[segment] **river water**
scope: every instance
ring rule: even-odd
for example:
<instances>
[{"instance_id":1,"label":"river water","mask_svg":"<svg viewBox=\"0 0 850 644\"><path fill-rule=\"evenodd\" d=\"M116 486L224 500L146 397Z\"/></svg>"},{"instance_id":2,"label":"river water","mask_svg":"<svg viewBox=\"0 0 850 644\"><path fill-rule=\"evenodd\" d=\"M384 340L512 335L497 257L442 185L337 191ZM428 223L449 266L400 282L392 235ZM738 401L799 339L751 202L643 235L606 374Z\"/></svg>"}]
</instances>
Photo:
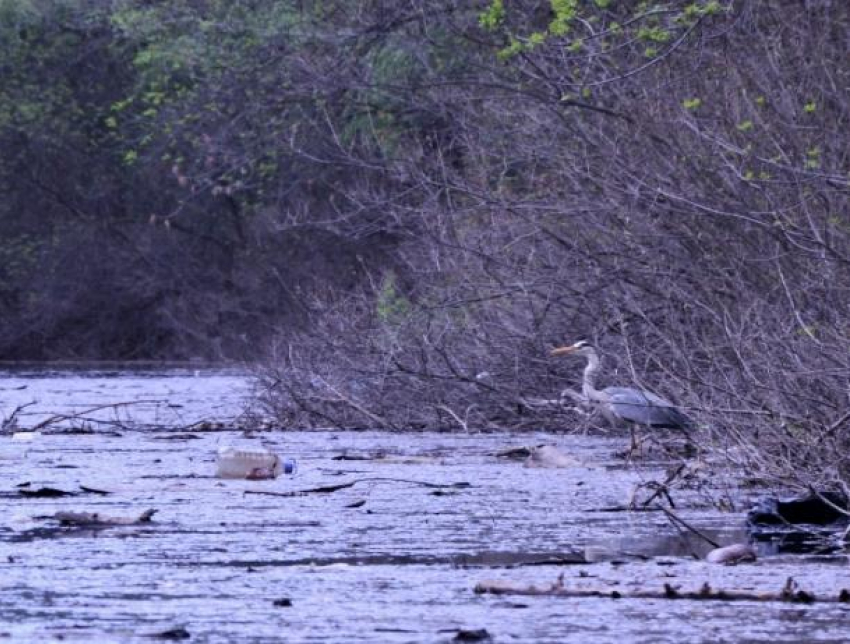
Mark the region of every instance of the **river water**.
<instances>
[{"instance_id":1,"label":"river water","mask_svg":"<svg viewBox=\"0 0 850 644\"><path fill-rule=\"evenodd\" d=\"M484 579L546 586L562 575L565 587L629 591L661 589L666 582L687 591L708 583L715 588L778 592L790 577L820 597L850 586L846 557L775 555L764 549L758 563L727 567L697 560L709 547L682 535L661 512L603 511L624 506L643 484L664 479L669 462L625 463L615 455L628 439L539 433L518 435L363 432L270 432L212 431L199 421L229 422L244 410L251 383L240 372L202 369L31 371L16 369L0 378L0 419L26 403L21 429L58 415L75 417L65 425L76 431L0 437L0 637L4 641L148 642L182 638L195 642L451 642L484 628L495 642L842 642L850 639L850 609L845 604L502 596L474 594L473 587ZM720 468L673 492L677 515L723 544L744 539L742 513L718 510L712 502L731 482ZM215 479L215 450L225 445L264 446L298 461L297 473L266 482ZM530 468L495 454L511 446L553 444L577 461L565 469ZM157 511L151 523L97 529L61 526L49 517L67 510L133 518L149 508ZM615 562L579 563L588 545L624 552ZM52 498L26 496L20 492L50 487L75 494ZM88 413L84 422L75 415L103 404L145 402ZM730 487L725 496L740 510L747 495ZM296 496L270 496L343 484L351 486Z\"/></svg>"}]
</instances>

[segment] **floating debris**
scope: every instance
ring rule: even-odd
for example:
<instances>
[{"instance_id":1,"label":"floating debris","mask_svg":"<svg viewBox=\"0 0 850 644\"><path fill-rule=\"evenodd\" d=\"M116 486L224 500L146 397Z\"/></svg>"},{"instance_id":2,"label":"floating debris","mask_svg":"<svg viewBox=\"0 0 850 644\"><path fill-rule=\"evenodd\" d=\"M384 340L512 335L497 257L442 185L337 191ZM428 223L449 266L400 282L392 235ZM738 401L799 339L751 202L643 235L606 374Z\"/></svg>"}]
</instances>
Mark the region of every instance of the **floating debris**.
<instances>
[{"instance_id":1,"label":"floating debris","mask_svg":"<svg viewBox=\"0 0 850 644\"><path fill-rule=\"evenodd\" d=\"M562 468L569 468L581 466L581 462L574 458L564 453L555 446L548 445L544 445L532 449L523 466L529 468L549 468L553 469Z\"/></svg>"},{"instance_id":2,"label":"floating debris","mask_svg":"<svg viewBox=\"0 0 850 644\"><path fill-rule=\"evenodd\" d=\"M747 519L749 525L754 526L798 524L827 525L839 522L848 522L848 500L842 495L828 492L783 499L772 497L762 499L749 511Z\"/></svg>"},{"instance_id":3,"label":"floating debris","mask_svg":"<svg viewBox=\"0 0 850 644\"><path fill-rule=\"evenodd\" d=\"M757 558L756 552L751 545L738 543L727 546L718 548L711 551L706 555L705 560L710 563L733 565L744 562L755 562Z\"/></svg>"},{"instance_id":4,"label":"floating debris","mask_svg":"<svg viewBox=\"0 0 850 644\"><path fill-rule=\"evenodd\" d=\"M18 494L25 497L34 498L57 498L75 496L79 494L78 492L74 492L50 487L43 487L31 489L27 487L22 487L18 490Z\"/></svg>"},{"instance_id":5,"label":"floating debris","mask_svg":"<svg viewBox=\"0 0 850 644\"><path fill-rule=\"evenodd\" d=\"M19 441L31 441L41 437L43 433L36 431L20 431L14 432L11 436L12 440Z\"/></svg>"},{"instance_id":6,"label":"floating debris","mask_svg":"<svg viewBox=\"0 0 850 644\"><path fill-rule=\"evenodd\" d=\"M587 598L592 597L618 599L626 598L637 599L661 599L770 602L774 601L794 603L850 603L850 591L843 589L832 595L824 597L817 597L812 593L801 589L795 580L789 577L780 592L758 592L746 590L734 590L714 589L706 582L698 590L687 591L665 582L661 589L639 589L630 591L588 588L566 588L562 574L555 582L547 586L524 585L502 580L491 580L479 582L474 588L475 594L514 595L576 598Z\"/></svg>"},{"instance_id":7,"label":"floating debris","mask_svg":"<svg viewBox=\"0 0 850 644\"><path fill-rule=\"evenodd\" d=\"M283 460L277 455L264 448L249 448L223 447L218 450L216 476L220 478L257 480L274 479L284 473L288 474L295 473L295 461L291 459Z\"/></svg>"},{"instance_id":8,"label":"floating debris","mask_svg":"<svg viewBox=\"0 0 850 644\"><path fill-rule=\"evenodd\" d=\"M93 528L123 526L129 526L150 523L157 510L153 509L148 509L137 517L132 518L122 517L115 517L104 515L97 513L62 511L54 514L51 518L57 520L63 525L71 525L81 527Z\"/></svg>"},{"instance_id":9,"label":"floating debris","mask_svg":"<svg viewBox=\"0 0 850 644\"><path fill-rule=\"evenodd\" d=\"M165 640L169 640L174 641L179 640L190 639L191 635L188 630L183 627L176 627L156 633L149 634L148 637Z\"/></svg>"},{"instance_id":10,"label":"floating debris","mask_svg":"<svg viewBox=\"0 0 850 644\"><path fill-rule=\"evenodd\" d=\"M488 631L482 628L483 629L459 629L452 641L461 642L477 642L490 641L491 637Z\"/></svg>"}]
</instances>

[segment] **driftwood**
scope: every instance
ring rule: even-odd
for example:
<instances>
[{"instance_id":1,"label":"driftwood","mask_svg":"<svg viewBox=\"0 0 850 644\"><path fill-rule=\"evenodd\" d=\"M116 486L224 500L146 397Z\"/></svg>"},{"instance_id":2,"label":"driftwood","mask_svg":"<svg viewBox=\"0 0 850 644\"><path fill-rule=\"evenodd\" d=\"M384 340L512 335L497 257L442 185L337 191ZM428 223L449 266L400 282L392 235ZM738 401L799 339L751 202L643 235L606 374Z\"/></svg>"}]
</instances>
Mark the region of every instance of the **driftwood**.
<instances>
[{"instance_id":1,"label":"driftwood","mask_svg":"<svg viewBox=\"0 0 850 644\"><path fill-rule=\"evenodd\" d=\"M59 521L62 525L68 525L82 527L98 527L129 526L150 523L157 510L153 509L148 509L137 517L133 518L104 516L98 513L78 512L72 512L66 511L58 512L51 517L52 518Z\"/></svg>"},{"instance_id":2,"label":"driftwood","mask_svg":"<svg viewBox=\"0 0 850 644\"><path fill-rule=\"evenodd\" d=\"M640 589L628 591L586 588L566 588L561 575L556 582L548 586L523 585L501 580L479 582L474 588L475 594L483 594L580 598L643 599L679 599L694 600L784 602L795 603L850 603L850 589L841 589L837 594L818 597L813 593L800 589L794 579L789 577L783 588L778 592L758 592L742 590L730 590L714 589L706 582L697 590L685 591L666 583L659 589Z\"/></svg>"},{"instance_id":3,"label":"driftwood","mask_svg":"<svg viewBox=\"0 0 850 644\"><path fill-rule=\"evenodd\" d=\"M438 489L453 488L451 489L467 488L471 485L467 482L460 482L448 484L438 484L420 481L404 479L384 477L368 477L339 484L294 491L290 492L278 492L254 490L246 490L243 494L265 495L283 497L296 497L311 494L319 494L332 493L343 489L350 488L358 483L365 482L392 482L418 485L427 488Z\"/></svg>"},{"instance_id":4,"label":"driftwood","mask_svg":"<svg viewBox=\"0 0 850 644\"><path fill-rule=\"evenodd\" d=\"M65 414L56 414L38 423L31 428L31 431L38 431L49 427L57 423L72 420L78 420L90 423L115 426L121 428L126 428L127 425L115 420L94 419L87 416L91 413L108 409L116 410L122 408L142 404L152 404L150 403L162 404L168 401L152 399L154 400L143 400L112 403L95 406L75 413Z\"/></svg>"},{"instance_id":5,"label":"driftwood","mask_svg":"<svg viewBox=\"0 0 850 644\"><path fill-rule=\"evenodd\" d=\"M32 498L52 498L76 496L84 493L88 494L109 495L111 492L81 485L79 485L79 492L59 489L50 487L31 488L31 483L28 482L17 485L19 495Z\"/></svg>"},{"instance_id":6,"label":"driftwood","mask_svg":"<svg viewBox=\"0 0 850 644\"><path fill-rule=\"evenodd\" d=\"M32 498L54 498L74 496L80 493L49 487L44 487L33 489L22 487L18 491L19 495Z\"/></svg>"},{"instance_id":7,"label":"driftwood","mask_svg":"<svg viewBox=\"0 0 850 644\"><path fill-rule=\"evenodd\" d=\"M535 447L522 446L503 449L493 454L497 458L501 458L523 460L529 457L534 449L542 446L542 444Z\"/></svg>"}]
</instances>

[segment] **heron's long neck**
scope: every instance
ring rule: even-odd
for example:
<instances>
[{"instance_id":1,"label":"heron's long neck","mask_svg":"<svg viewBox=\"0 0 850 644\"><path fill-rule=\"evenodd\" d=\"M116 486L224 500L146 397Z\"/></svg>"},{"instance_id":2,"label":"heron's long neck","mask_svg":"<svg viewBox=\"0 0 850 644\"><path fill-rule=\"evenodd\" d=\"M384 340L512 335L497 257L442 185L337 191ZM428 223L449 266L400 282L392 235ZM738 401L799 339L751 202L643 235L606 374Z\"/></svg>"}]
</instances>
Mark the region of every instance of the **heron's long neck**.
<instances>
[{"instance_id":1,"label":"heron's long neck","mask_svg":"<svg viewBox=\"0 0 850 644\"><path fill-rule=\"evenodd\" d=\"M583 374L583 385L582 390L585 397L591 400L599 400L601 396L601 392L595 388L596 376L600 368L600 359L595 352L587 355L588 361Z\"/></svg>"}]
</instances>

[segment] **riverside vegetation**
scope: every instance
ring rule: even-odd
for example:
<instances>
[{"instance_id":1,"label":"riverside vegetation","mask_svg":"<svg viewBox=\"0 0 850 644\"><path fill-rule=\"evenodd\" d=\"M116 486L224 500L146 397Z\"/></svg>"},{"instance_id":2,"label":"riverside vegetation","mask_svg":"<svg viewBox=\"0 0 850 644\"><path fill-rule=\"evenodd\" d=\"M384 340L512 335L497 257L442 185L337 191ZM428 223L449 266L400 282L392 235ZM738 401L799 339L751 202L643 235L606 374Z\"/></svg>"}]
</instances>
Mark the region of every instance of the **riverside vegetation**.
<instances>
[{"instance_id":1,"label":"riverside vegetation","mask_svg":"<svg viewBox=\"0 0 850 644\"><path fill-rule=\"evenodd\" d=\"M850 4L838 1L699 0L644 2L585 0L453 2L186 0L159 4L141 0L0 0L0 191L0 358L9 359L94 358L147 359L177 358L248 359L262 363L260 403L285 426L424 428L561 427L575 421L563 409L526 404L530 397L551 396L579 376L546 358L550 347L585 337L603 350L612 380L654 390L676 402L753 474L788 486L847 489L850 427L850 245L848 131Z\"/></svg>"}]
</instances>

